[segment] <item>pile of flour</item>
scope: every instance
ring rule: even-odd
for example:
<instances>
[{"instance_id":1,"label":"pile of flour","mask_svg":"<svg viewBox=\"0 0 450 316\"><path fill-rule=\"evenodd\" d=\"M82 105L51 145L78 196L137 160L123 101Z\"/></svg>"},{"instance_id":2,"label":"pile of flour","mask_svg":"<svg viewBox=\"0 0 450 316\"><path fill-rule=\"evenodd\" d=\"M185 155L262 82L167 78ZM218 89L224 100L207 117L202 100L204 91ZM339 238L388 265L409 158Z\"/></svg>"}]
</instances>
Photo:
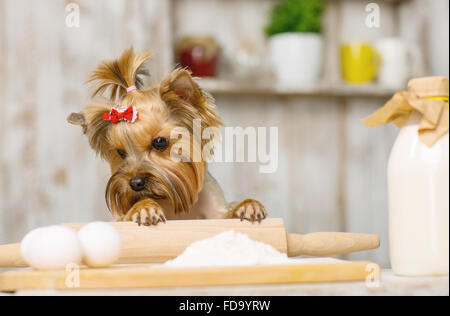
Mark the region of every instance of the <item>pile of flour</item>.
<instances>
[{"instance_id":1,"label":"pile of flour","mask_svg":"<svg viewBox=\"0 0 450 316\"><path fill-rule=\"evenodd\" d=\"M176 258L165 263L164 266L175 267L189 267L222 266L244 266L261 265L288 264L290 260L287 255L278 251L270 245L250 239L247 235L230 230L221 233L213 237L197 241L188 246L183 253Z\"/></svg>"}]
</instances>

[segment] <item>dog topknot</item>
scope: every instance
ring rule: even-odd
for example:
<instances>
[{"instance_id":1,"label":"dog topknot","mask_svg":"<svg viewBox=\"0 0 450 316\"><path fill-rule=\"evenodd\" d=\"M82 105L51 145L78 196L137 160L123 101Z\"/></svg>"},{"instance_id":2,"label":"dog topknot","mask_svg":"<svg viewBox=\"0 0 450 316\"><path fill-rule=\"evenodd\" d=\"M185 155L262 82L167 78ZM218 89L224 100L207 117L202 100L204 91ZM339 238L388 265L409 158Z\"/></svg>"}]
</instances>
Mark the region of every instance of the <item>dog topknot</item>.
<instances>
[{"instance_id":1,"label":"dog topknot","mask_svg":"<svg viewBox=\"0 0 450 316\"><path fill-rule=\"evenodd\" d=\"M127 94L127 88L135 85L138 90L142 89L144 84L143 77L149 75L148 71L145 67L145 63L152 55L151 51L140 55L135 53L132 47L123 52L119 59L101 62L91 74L88 80L88 83L94 83L94 91L92 94L92 98L106 93L106 96L113 102L120 100Z\"/></svg>"}]
</instances>

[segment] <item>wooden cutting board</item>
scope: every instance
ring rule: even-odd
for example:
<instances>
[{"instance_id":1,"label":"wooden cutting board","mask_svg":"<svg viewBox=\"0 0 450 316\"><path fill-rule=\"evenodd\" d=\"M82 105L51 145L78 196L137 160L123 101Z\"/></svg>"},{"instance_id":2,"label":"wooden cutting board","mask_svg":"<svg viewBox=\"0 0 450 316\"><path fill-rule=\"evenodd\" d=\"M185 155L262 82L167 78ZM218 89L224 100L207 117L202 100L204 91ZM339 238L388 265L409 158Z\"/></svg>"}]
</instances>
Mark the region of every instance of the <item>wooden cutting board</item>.
<instances>
[{"instance_id":1,"label":"wooden cutting board","mask_svg":"<svg viewBox=\"0 0 450 316\"><path fill-rule=\"evenodd\" d=\"M250 285L294 283L329 282L346 281L362 281L367 279L369 275L377 265L367 261L355 262L342 261L335 263L308 263L277 266L227 267L193 268L166 268L154 265L126 265L103 269L95 269L83 268L69 272L63 271L44 271L22 270L11 271L0 274L0 291L6 291L10 292L28 289L56 289L60 290L89 289L113 289L136 288L167 287L194 286Z\"/></svg>"}]
</instances>

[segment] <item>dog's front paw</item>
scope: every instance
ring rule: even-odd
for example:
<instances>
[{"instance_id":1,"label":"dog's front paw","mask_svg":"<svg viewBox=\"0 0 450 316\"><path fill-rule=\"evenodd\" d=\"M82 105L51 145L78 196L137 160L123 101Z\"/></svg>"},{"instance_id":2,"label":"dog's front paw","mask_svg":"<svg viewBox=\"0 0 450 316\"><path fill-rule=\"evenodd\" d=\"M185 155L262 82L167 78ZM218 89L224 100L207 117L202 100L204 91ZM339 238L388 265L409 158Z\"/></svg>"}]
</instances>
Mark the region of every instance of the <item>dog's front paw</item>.
<instances>
[{"instance_id":1,"label":"dog's front paw","mask_svg":"<svg viewBox=\"0 0 450 316\"><path fill-rule=\"evenodd\" d=\"M236 206L233 211L233 217L242 219L240 221L247 220L253 222L257 221L260 222L267 217L267 213L263 205L259 201L251 199L247 199Z\"/></svg>"},{"instance_id":2,"label":"dog's front paw","mask_svg":"<svg viewBox=\"0 0 450 316\"><path fill-rule=\"evenodd\" d=\"M136 223L140 226L141 225L147 226L156 225L161 222L165 223L167 219L164 214L161 207L158 204L151 200L142 200L133 205L134 206L130 209L125 217L125 220L132 221Z\"/></svg>"}]
</instances>

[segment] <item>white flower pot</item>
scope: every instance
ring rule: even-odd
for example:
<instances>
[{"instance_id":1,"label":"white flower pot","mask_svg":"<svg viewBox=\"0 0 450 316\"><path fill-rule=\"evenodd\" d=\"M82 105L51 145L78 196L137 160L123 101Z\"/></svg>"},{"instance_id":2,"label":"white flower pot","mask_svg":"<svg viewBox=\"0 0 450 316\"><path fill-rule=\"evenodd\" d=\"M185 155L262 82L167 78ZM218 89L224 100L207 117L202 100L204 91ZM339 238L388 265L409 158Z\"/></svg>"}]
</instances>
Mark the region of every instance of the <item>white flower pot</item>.
<instances>
[{"instance_id":1,"label":"white flower pot","mask_svg":"<svg viewBox=\"0 0 450 316\"><path fill-rule=\"evenodd\" d=\"M310 86L318 83L321 74L323 45L322 36L314 33L283 33L271 37L269 41L269 53L274 73L279 84L294 86Z\"/></svg>"}]
</instances>

